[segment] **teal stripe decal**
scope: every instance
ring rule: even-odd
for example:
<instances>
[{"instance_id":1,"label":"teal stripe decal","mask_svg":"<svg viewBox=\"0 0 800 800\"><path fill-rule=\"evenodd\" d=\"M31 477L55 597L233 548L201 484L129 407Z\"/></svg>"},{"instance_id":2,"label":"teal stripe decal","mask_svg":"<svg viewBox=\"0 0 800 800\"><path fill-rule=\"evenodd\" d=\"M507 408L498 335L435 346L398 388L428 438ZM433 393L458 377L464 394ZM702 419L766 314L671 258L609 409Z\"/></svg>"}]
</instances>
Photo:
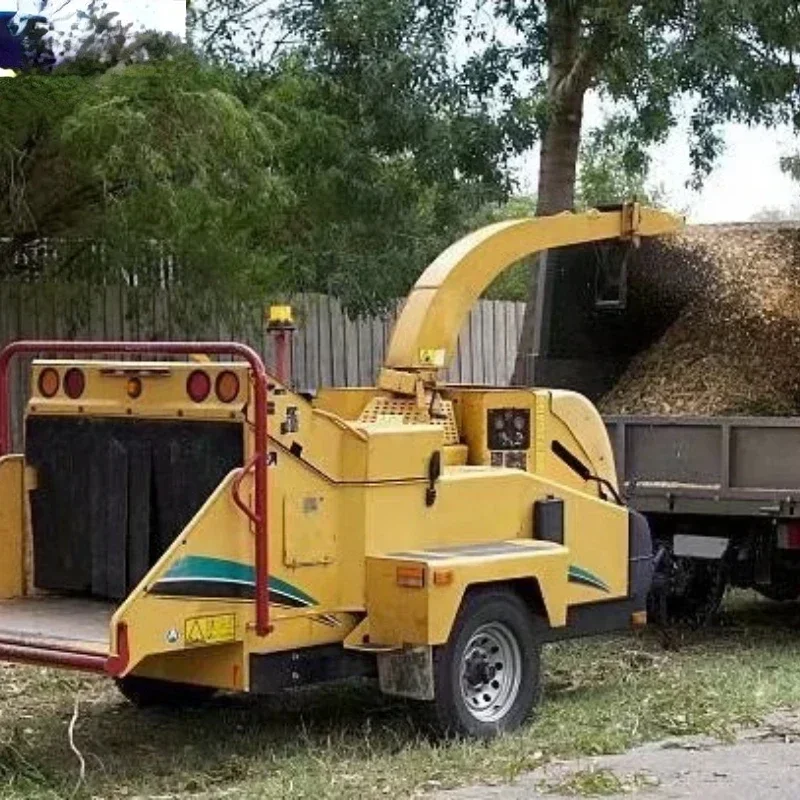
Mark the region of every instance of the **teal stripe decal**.
<instances>
[{"instance_id":1,"label":"teal stripe decal","mask_svg":"<svg viewBox=\"0 0 800 800\"><path fill-rule=\"evenodd\" d=\"M255 585L255 570L253 566L241 562L204 556L191 555L182 557L167 571L163 578L170 581L225 581ZM291 598L301 605L318 605L317 601L297 587L276 577L269 577L269 591Z\"/></svg>"},{"instance_id":2,"label":"teal stripe decal","mask_svg":"<svg viewBox=\"0 0 800 800\"><path fill-rule=\"evenodd\" d=\"M602 579L585 569L575 565L570 565L568 571L568 581L590 586L605 592L610 592L609 587Z\"/></svg>"}]
</instances>

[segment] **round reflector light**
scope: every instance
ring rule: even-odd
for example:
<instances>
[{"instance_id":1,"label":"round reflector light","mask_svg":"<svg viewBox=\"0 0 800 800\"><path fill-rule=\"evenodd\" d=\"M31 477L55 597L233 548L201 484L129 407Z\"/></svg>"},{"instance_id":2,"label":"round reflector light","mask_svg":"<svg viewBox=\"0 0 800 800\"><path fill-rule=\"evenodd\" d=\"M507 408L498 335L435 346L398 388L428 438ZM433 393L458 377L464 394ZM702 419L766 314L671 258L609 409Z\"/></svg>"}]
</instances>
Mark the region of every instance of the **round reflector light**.
<instances>
[{"instance_id":1,"label":"round reflector light","mask_svg":"<svg viewBox=\"0 0 800 800\"><path fill-rule=\"evenodd\" d=\"M77 368L71 368L65 373L64 380L64 390L68 397L72 399L77 399L83 394L85 387L85 377L83 372Z\"/></svg>"},{"instance_id":2,"label":"round reflector light","mask_svg":"<svg viewBox=\"0 0 800 800\"><path fill-rule=\"evenodd\" d=\"M133 376L128 378L126 386L127 396L132 399L137 399L142 393L143 388L141 379L137 376Z\"/></svg>"},{"instance_id":3,"label":"round reflector light","mask_svg":"<svg viewBox=\"0 0 800 800\"><path fill-rule=\"evenodd\" d=\"M219 400L224 403L230 403L234 401L238 395L240 386L238 377L235 373L226 370L220 373L216 380L215 388L216 394Z\"/></svg>"},{"instance_id":4,"label":"round reflector light","mask_svg":"<svg viewBox=\"0 0 800 800\"><path fill-rule=\"evenodd\" d=\"M50 398L57 393L60 383L59 373L54 368L46 368L39 374L38 385L39 392L43 397Z\"/></svg>"},{"instance_id":5,"label":"round reflector light","mask_svg":"<svg viewBox=\"0 0 800 800\"><path fill-rule=\"evenodd\" d=\"M197 403L203 402L208 396L211 390L211 381L208 375L202 370L195 370L189 376L187 380L187 393L192 400Z\"/></svg>"}]
</instances>

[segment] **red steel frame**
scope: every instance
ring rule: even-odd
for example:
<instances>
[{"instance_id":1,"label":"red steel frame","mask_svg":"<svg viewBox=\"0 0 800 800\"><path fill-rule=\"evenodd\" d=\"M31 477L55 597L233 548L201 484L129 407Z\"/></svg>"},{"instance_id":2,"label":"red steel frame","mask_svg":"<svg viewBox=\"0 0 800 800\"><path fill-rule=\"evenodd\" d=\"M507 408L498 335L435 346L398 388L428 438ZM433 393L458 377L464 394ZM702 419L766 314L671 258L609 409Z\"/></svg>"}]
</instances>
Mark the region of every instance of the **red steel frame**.
<instances>
[{"instance_id":1,"label":"red steel frame","mask_svg":"<svg viewBox=\"0 0 800 800\"><path fill-rule=\"evenodd\" d=\"M254 379L255 442L253 456L243 468L234 485L233 500L253 523L255 530L255 572L256 634L263 637L270 632L268 583L269 577L267 465L268 434L267 423L268 375L262 357L249 346L234 342L163 342L71 341L13 341L0 352L0 457L10 452L9 366L15 357L49 352L63 354L90 355L117 353L144 355L191 355L200 352L210 355L237 356L249 363ZM63 666L119 674L127 665L127 631L121 626L117 655L106 658L95 655L30 647L16 648L10 644L0 645L0 654L12 660L28 660L40 663L57 663ZM254 508L250 509L239 497L241 478L253 468L255 476L255 491Z\"/></svg>"}]
</instances>

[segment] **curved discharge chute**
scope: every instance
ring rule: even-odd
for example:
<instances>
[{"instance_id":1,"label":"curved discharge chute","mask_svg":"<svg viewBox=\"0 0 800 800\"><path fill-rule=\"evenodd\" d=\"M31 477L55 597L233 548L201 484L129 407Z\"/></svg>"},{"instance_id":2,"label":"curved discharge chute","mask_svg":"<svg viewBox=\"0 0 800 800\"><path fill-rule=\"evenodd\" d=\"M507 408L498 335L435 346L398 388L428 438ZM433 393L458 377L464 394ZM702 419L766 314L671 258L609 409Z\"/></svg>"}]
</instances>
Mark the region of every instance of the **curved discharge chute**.
<instances>
[{"instance_id":1,"label":"curved discharge chute","mask_svg":"<svg viewBox=\"0 0 800 800\"><path fill-rule=\"evenodd\" d=\"M447 365L455 349L459 333L471 308L494 279L506 269L526 257L544 250L582 243L619 238L637 239L643 236L653 236L677 231L683 224L683 218L667 212L631 203L612 211L589 210L581 213L564 213L552 216L503 221L475 231L450 246L429 265L412 290L394 328L380 382L383 387L397 391L412 387L409 374L432 373Z\"/></svg>"}]
</instances>

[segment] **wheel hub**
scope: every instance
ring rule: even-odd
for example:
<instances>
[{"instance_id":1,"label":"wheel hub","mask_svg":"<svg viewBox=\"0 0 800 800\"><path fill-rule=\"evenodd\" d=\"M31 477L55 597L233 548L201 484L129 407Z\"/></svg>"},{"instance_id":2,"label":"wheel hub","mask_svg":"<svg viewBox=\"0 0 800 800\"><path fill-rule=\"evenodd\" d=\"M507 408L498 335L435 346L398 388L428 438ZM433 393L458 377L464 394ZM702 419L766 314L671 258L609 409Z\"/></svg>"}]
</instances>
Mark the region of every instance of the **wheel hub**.
<instances>
[{"instance_id":1,"label":"wheel hub","mask_svg":"<svg viewBox=\"0 0 800 800\"><path fill-rule=\"evenodd\" d=\"M502 719L514 705L519 691L522 672L522 659L520 647L512 631L505 624L494 622L479 627L471 637L464 651L461 670L461 693L466 706L472 716L484 722L492 722Z\"/></svg>"}]
</instances>

